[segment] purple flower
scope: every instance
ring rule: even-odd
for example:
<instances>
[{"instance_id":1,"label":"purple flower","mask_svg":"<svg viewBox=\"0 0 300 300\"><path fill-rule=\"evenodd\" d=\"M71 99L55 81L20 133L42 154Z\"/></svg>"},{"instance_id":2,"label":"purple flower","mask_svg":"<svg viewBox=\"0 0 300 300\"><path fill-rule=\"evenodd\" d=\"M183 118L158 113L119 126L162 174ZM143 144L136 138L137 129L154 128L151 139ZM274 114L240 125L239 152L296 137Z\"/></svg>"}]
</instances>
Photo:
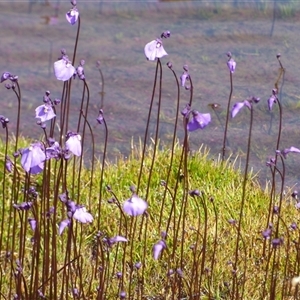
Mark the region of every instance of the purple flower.
<instances>
[{"instance_id":1,"label":"purple flower","mask_svg":"<svg viewBox=\"0 0 300 300\"><path fill-rule=\"evenodd\" d=\"M297 229L297 225L294 221L290 226L291 231L292 230L296 230Z\"/></svg>"},{"instance_id":2,"label":"purple flower","mask_svg":"<svg viewBox=\"0 0 300 300\"><path fill-rule=\"evenodd\" d=\"M66 141L65 146L66 150L71 152L72 153L77 156L81 156L82 151L81 144L81 137L79 134L69 131L66 136Z\"/></svg>"},{"instance_id":3,"label":"purple flower","mask_svg":"<svg viewBox=\"0 0 300 300\"><path fill-rule=\"evenodd\" d=\"M274 103L277 103L277 91L278 90L274 89L272 90L272 94L268 100L268 106L269 110L272 110L272 107Z\"/></svg>"},{"instance_id":4,"label":"purple flower","mask_svg":"<svg viewBox=\"0 0 300 300\"><path fill-rule=\"evenodd\" d=\"M78 75L79 79L83 80L85 79L84 70L83 65L84 67L85 61L83 60L81 60L79 65L76 70L76 74ZM74 77L75 79L75 75L74 73Z\"/></svg>"},{"instance_id":5,"label":"purple flower","mask_svg":"<svg viewBox=\"0 0 300 300\"><path fill-rule=\"evenodd\" d=\"M56 116L53 109L51 105L45 104L44 105L38 106L35 110L36 114L36 118L40 118L41 123L42 122L45 122L49 120L50 120Z\"/></svg>"},{"instance_id":6,"label":"purple flower","mask_svg":"<svg viewBox=\"0 0 300 300\"><path fill-rule=\"evenodd\" d=\"M273 94L268 100L268 106L269 110L273 110L272 109L273 104L277 102L277 100L275 96Z\"/></svg>"},{"instance_id":7,"label":"purple flower","mask_svg":"<svg viewBox=\"0 0 300 300\"><path fill-rule=\"evenodd\" d=\"M163 249L164 250L166 248L166 244L164 240L161 240L159 241L154 245L152 250L153 252L153 257L156 261L160 256Z\"/></svg>"},{"instance_id":8,"label":"purple flower","mask_svg":"<svg viewBox=\"0 0 300 300\"><path fill-rule=\"evenodd\" d=\"M28 218L28 221L30 226L33 231L35 231L37 222L36 221L36 220L32 218Z\"/></svg>"},{"instance_id":9,"label":"purple flower","mask_svg":"<svg viewBox=\"0 0 300 300\"><path fill-rule=\"evenodd\" d=\"M297 148L292 146L292 147L284 149L285 150L281 151L281 153L284 157L285 159L287 156L287 154L291 152L296 153L300 153L300 149Z\"/></svg>"},{"instance_id":10,"label":"purple flower","mask_svg":"<svg viewBox=\"0 0 300 300\"><path fill-rule=\"evenodd\" d=\"M99 124L103 124L104 122L104 120L103 109L101 109L99 110L99 114L97 118L98 119L96 119Z\"/></svg>"},{"instance_id":11,"label":"purple flower","mask_svg":"<svg viewBox=\"0 0 300 300\"><path fill-rule=\"evenodd\" d=\"M284 241L283 238L276 238L272 240L272 245L275 249L276 248L281 245L282 245Z\"/></svg>"},{"instance_id":12,"label":"purple flower","mask_svg":"<svg viewBox=\"0 0 300 300\"><path fill-rule=\"evenodd\" d=\"M153 61L157 58L161 58L166 55L168 55L166 51L164 50L162 42L159 38L148 43L144 48L144 52L147 59Z\"/></svg>"},{"instance_id":13,"label":"purple flower","mask_svg":"<svg viewBox=\"0 0 300 300\"><path fill-rule=\"evenodd\" d=\"M231 112L231 117L234 118L241 109L241 108L245 106L244 100L243 102L238 102L233 105Z\"/></svg>"},{"instance_id":14,"label":"purple flower","mask_svg":"<svg viewBox=\"0 0 300 300\"><path fill-rule=\"evenodd\" d=\"M262 232L262 236L266 239L270 239L272 231L272 230L273 229L269 228L263 231Z\"/></svg>"},{"instance_id":15,"label":"purple flower","mask_svg":"<svg viewBox=\"0 0 300 300\"><path fill-rule=\"evenodd\" d=\"M69 10L66 14L66 18L68 22L72 25L73 25L77 22L79 15L78 9L75 7L73 7L73 8Z\"/></svg>"},{"instance_id":16,"label":"purple flower","mask_svg":"<svg viewBox=\"0 0 300 300\"><path fill-rule=\"evenodd\" d=\"M183 68L184 70L184 71L180 78L181 82L181 86L183 86L184 88L186 80L189 80L188 66L186 65L185 64Z\"/></svg>"},{"instance_id":17,"label":"purple flower","mask_svg":"<svg viewBox=\"0 0 300 300\"><path fill-rule=\"evenodd\" d=\"M55 141L50 147L46 148L46 159L48 160L52 158L56 159L56 160L60 159L62 154L62 150L58 143L58 142Z\"/></svg>"},{"instance_id":18,"label":"purple flower","mask_svg":"<svg viewBox=\"0 0 300 300\"><path fill-rule=\"evenodd\" d=\"M5 81L11 77L11 74L8 72L4 72L1 77L1 81L0 79L1 83Z\"/></svg>"},{"instance_id":19,"label":"purple flower","mask_svg":"<svg viewBox=\"0 0 300 300\"><path fill-rule=\"evenodd\" d=\"M33 203L31 202L24 202L20 204L13 204L13 207L17 209L18 210L25 211L30 209L33 205Z\"/></svg>"},{"instance_id":20,"label":"purple flower","mask_svg":"<svg viewBox=\"0 0 300 300\"><path fill-rule=\"evenodd\" d=\"M112 245L118 242L128 242L128 241L125 237L121 236L116 236L108 239L110 245Z\"/></svg>"},{"instance_id":21,"label":"purple flower","mask_svg":"<svg viewBox=\"0 0 300 300\"><path fill-rule=\"evenodd\" d=\"M202 114L197 111L192 111L193 117L188 123L187 126L187 130L191 132L196 130L200 128L200 129L204 129L211 121L211 116L209 113L203 114Z\"/></svg>"},{"instance_id":22,"label":"purple flower","mask_svg":"<svg viewBox=\"0 0 300 300\"><path fill-rule=\"evenodd\" d=\"M93 220L93 216L88 212L87 212L85 207L77 207L73 215L73 218L78 221L82 223L91 223Z\"/></svg>"},{"instance_id":23,"label":"purple flower","mask_svg":"<svg viewBox=\"0 0 300 300\"><path fill-rule=\"evenodd\" d=\"M59 224L59 235L61 235L65 228L69 226L70 226L71 222L71 220L69 219L68 219L61 221Z\"/></svg>"},{"instance_id":24,"label":"purple flower","mask_svg":"<svg viewBox=\"0 0 300 300\"><path fill-rule=\"evenodd\" d=\"M142 215L146 210L148 206L147 202L140 198L135 194L133 194L131 198L128 199L124 202L123 207L124 212L131 216L135 216Z\"/></svg>"},{"instance_id":25,"label":"purple flower","mask_svg":"<svg viewBox=\"0 0 300 300\"><path fill-rule=\"evenodd\" d=\"M6 156L5 161L5 168L7 171L7 172L11 173L12 171L13 164L11 160L8 156Z\"/></svg>"},{"instance_id":26,"label":"purple flower","mask_svg":"<svg viewBox=\"0 0 300 300\"><path fill-rule=\"evenodd\" d=\"M66 81L70 79L75 73L76 71L74 67L72 66L70 61L65 57L62 58L54 63L54 71L55 75L58 80Z\"/></svg>"},{"instance_id":27,"label":"purple flower","mask_svg":"<svg viewBox=\"0 0 300 300\"><path fill-rule=\"evenodd\" d=\"M227 63L227 65L231 73L234 73L236 66L236 62L231 58L230 58Z\"/></svg>"},{"instance_id":28,"label":"purple flower","mask_svg":"<svg viewBox=\"0 0 300 300\"><path fill-rule=\"evenodd\" d=\"M43 171L44 166L44 162L46 158L46 156L44 152L43 146L40 142L36 142L29 147L20 151L22 156L21 159L21 164L23 168L26 172L30 172L32 174L37 174Z\"/></svg>"}]
</instances>

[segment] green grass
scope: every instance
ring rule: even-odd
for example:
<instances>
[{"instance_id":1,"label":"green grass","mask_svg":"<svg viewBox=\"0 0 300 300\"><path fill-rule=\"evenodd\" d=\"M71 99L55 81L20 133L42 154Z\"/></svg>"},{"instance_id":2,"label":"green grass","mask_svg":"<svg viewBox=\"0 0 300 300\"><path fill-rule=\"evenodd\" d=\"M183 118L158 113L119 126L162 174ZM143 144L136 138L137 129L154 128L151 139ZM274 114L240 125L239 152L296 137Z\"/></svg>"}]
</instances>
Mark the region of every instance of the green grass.
<instances>
[{"instance_id":1,"label":"green grass","mask_svg":"<svg viewBox=\"0 0 300 300\"><path fill-rule=\"evenodd\" d=\"M86 299L96 299L96 290L99 283L96 267L100 265L104 268L106 299L116 299L121 290L127 291L131 288L132 299L139 299L143 291L143 299L210 299L230 299L229 292L233 276L231 263L235 258L235 247L237 235L237 226L229 223L229 219L238 220L242 195L243 176L235 164L237 160L229 159L224 163L217 159L210 159L208 150L203 147L188 157L188 189L201 191L201 197L184 197L183 178L176 189L177 178L180 168L181 146L177 144L165 201L162 207L162 201L165 189L160 182L167 179L171 150L163 145L157 154L147 200L149 206L147 215L134 218L122 215L117 205L108 203L113 194L104 187L109 185L120 204L131 196L129 186L137 184L140 165L141 146L133 147L132 154L128 159L120 159L114 163L108 162L104 165L103 193L99 213L100 174L102 166L99 162L95 163L95 172L92 177L89 169L83 168L79 181L71 178L67 185L75 184L71 187L74 202L85 204L96 220L90 225L82 225L74 223L71 249L68 240L70 227L60 237L54 229L40 215L39 268L38 280L40 285L50 277L49 271L47 278L43 277L46 255L53 256L53 245L44 241L46 228L50 239L56 235L56 255L57 287L60 292L62 285L63 269L70 269L68 288L65 293L71 293L72 284L85 293ZM266 228L269 200L268 190L263 191L257 182L255 176L250 174L246 190L246 199L242 224L238 269L236 273L238 286L244 288L244 299L262 299L262 287L266 279L266 299L268 299L271 279L271 269L266 270L267 262L270 258L270 269L276 252L276 269L277 283L276 294L280 295L283 287L286 294L292 295L292 291L288 289L291 278L298 275L299 266L297 248L293 241L299 240L299 232L289 230L289 224L300 221L298 212L289 198L283 203L278 237L284 237L284 244L275 250L267 243L265 255L263 256L264 241L260 232ZM12 199L11 174L6 174L6 197L1 202L1 210L5 209L3 239L9 250L13 247L14 260L5 259L5 246L1 250L1 293L6 295L17 285L8 281L19 255L19 234L24 234L23 267L24 282L29 285L32 269L32 257L39 252L33 247L30 239L32 234L26 219L31 216L31 211L18 213L10 208L13 202L20 202L23 196L20 190L19 200ZM49 207L55 202L52 188L55 183L55 169L53 165L48 183L50 187L48 199L41 199L45 196L42 190L43 180L41 176L31 178L31 184L35 183L40 194L35 207L35 213L41 213L45 207L42 201L49 201ZM152 247L161 237L161 231L165 231L169 221L167 248L160 259L155 261L152 256ZM149 147L145 158L144 169L138 194L141 198L145 197L148 181L148 171L152 161L153 149ZM102 238L122 235L128 239L128 243L120 243L105 252ZM51 221L58 223L67 216L62 204L58 201L56 218ZM176 270L182 266L183 280L175 273L171 276L166 276L170 269ZM179 218L183 201L186 201L184 217ZM66 249L71 252L68 260L73 262L66 267ZM44 285L44 294L49 294L50 286L47 281ZM132 266L137 262L142 262L142 267L138 270ZM102 235L98 242L95 236L100 229ZM122 271L122 280L116 278L117 271ZM25 184L25 176L20 176L21 186ZM16 235L14 247L12 244L13 231ZM93 250L97 252L98 258L92 257ZM10 219L15 217L16 223L9 223ZM162 212L161 225L159 228L160 212ZM4 147L2 143L0 153L4 153ZM80 197L76 192L79 184ZM3 182L3 173L1 173L1 187ZM278 222L275 214L273 223ZM177 194L175 200L171 195Z\"/></svg>"}]
</instances>

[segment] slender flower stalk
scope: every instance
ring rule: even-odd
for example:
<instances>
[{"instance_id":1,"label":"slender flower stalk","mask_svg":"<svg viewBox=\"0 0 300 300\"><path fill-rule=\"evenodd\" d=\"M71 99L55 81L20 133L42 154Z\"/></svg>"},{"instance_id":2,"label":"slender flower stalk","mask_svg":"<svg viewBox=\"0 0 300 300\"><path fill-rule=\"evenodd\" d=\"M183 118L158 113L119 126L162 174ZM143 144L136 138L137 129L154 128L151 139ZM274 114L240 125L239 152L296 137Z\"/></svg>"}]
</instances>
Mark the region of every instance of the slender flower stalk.
<instances>
[{"instance_id":1,"label":"slender flower stalk","mask_svg":"<svg viewBox=\"0 0 300 300\"><path fill-rule=\"evenodd\" d=\"M232 56L230 52L227 53L228 58L227 65L229 69L230 79L230 90L228 102L227 107L227 111L225 125L223 142L222 151L222 161L226 160L225 159L226 149L227 135L229 119L230 110L232 94L233 94L233 74L235 70L236 66L236 64L234 60L233 61Z\"/></svg>"},{"instance_id":2,"label":"slender flower stalk","mask_svg":"<svg viewBox=\"0 0 300 300\"><path fill-rule=\"evenodd\" d=\"M239 216L237 228L237 235L235 251L235 259L233 265L233 269L234 273L238 268L239 262L239 252L240 242L242 238L241 233L243 218L246 196L246 188L248 180L248 174L249 162L251 146L251 141L253 121L253 103L257 103L259 100L259 98L253 97L244 101L242 106L239 101L239 103L234 105L231 113L233 118L244 106L250 109L250 120L248 137L247 150L245 166L244 173L243 185L242 190L242 196ZM241 292L237 286L237 276L233 276L232 295L233 299L240 299L240 297L243 293L244 289L244 284ZM243 273L243 278L246 278L246 264Z\"/></svg>"}]
</instances>

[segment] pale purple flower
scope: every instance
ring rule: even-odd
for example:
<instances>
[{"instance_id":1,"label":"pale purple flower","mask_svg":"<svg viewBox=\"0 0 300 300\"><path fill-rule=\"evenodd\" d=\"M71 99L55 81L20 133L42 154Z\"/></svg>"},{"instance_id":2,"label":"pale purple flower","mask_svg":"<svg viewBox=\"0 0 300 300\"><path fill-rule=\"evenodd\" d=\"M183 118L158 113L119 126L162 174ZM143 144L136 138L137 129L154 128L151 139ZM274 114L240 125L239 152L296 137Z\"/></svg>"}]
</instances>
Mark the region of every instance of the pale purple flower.
<instances>
[{"instance_id":1,"label":"pale purple flower","mask_svg":"<svg viewBox=\"0 0 300 300\"><path fill-rule=\"evenodd\" d=\"M262 231L262 236L266 239L270 239L272 233L272 229L270 228L268 228Z\"/></svg>"},{"instance_id":2,"label":"pale purple flower","mask_svg":"<svg viewBox=\"0 0 300 300\"><path fill-rule=\"evenodd\" d=\"M142 215L146 210L148 206L147 202L144 200L140 198L135 194L134 193L131 197L124 202L123 207L124 212L131 216L135 216Z\"/></svg>"},{"instance_id":3,"label":"pale purple flower","mask_svg":"<svg viewBox=\"0 0 300 300\"><path fill-rule=\"evenodd\" d=\"M60 159L62 155L62 151L61 147L60 147L58 142L54 141L50 147L46 148L46 159L48 160L52 158L56 159L56 160Z\"/></svg>"},{"instance_id":4,"label":"pale purple flower","mask_svg":"<svg viewBox=\"0 0 300 300\"><path fill-rule=\"evenodd\" d=\"M181 86L183 86L184 88L186 80L189 80L188 66L186 65L184 65L183 68L184 72L183 70L183 73L180 78L181 82Z\"/></svg>"},{"instance_id":5,"label":"pale purple flower","mask_svg":"<svg viewBox=\"0 0 300 300\"><path fill-rule=\"evenodd\" d=\"M272 92L272 94L268 100L268 106L269 110L273 110L272 109L274 103L277 103L278 98L277 97L277 89L273 89Z\"/></svg>"},{"instance_id":6,"label":"pale purple flower","mask_svg":"<svg viewBox=\"0 0 300 300\"><path fill-rule=\"evenodd\" d=\"M12 171L13 164L11 160L8 156L6 156L5 161L5 167L7 171L7 172L11 173Z\"/></svg>"},{"instance_id":7,"label":"pale purple flower","mask_svg":"<svg viewBox=\"0 0 300 300\"><path fill-rule=\"evenodd\" d=\"M241 109L245 106L245 102L244 101L242 102L238 102L233 105L231 112L231 117L234 118Z\"/></svg>"},{"instance_id":8,"label":"pale purple flower","mask_svg":"<svg viewBox=\"0 0 300 300\"><path fill-rule=\"evenodd\" d=\"M275 249L276 248L283 244L284 241L283 238L276 238L272 240L272 245Z\"/></svg>"},{"instance_id":9,"label":"pale purple flower","mask_svg":"<svg viewBox=\"0 0 300 300\"><path fill-rule=\"evenodd\" d=\"M76 75L77 74L79 78L79 79L84 80L85 78L84 71L84 67L83 67L85 63L85 61L83 60L81 60L79 65L76 70L76 73L74 76L75 79L75 76Z\"/></svg>"},{"instance_id":10,"label":"pale purple flower","mask_svg":"<svg viewBox=\"0 0 300 300\"><path fill-rule=\"evenodd\" d=\"M284 149L285 150L281 151L281 153L284 157L285 159L287 156L287 154L291 152L296 153L300 153L300 149L297 148L292 146L292 147Z\"/></svg>"},{"instance_id":11,"label":"pale purple flower","mask_svg":"<svg viewBox=\"0 0 300 300\"><path fill-rule=\"evenodd\" d=\"M17 209L18 210L25 211L30 209L33 205L33 203L31 202L24 202L20 204L13 204L13 207Z\"/></svg>"},{"instance_id":12,"label":"pale purple flower","mask_svg":"<svg viewBox=\"0 0 300 300\"><path fill-rule=\"evenodd\" d=\"M71 223L71 220L70 219L66 219L62 221L59 223L59 235L61 235L66 227L69 227Z\"/></svg>"},{"instance_id":13,"label":"pale purple flower","mask_svg":"<svg viewBox=\"0 0 300 300\"><path fill-rule=\"evenodd\" d=\"M33 232L34 230L35 232L37 222L36 221L36 220L32 218L28 218L28 221L30 226Z\"/></svg>"},{"instance_id":14,"label":"pale purple flower","mask_svg":"<svg viewBox=\"0 0 300 300\"><path fill-rule=\"evenodd\" d=\"M153 254L153 257L156 261L160 256L162 251L166 248L166 244L164 240L161 240L159 241L154 245L152 250Z\"/></svg>"},{"instance_id":15,"label":"pale purple flower","mask_svg":"<svg viewBox=\"0 0 300 300\"><path fill-rule=\"evenodd\" d=\"M45 122L54 118L56 115L51 105L46 104L38 106L35 110L36 114L36 118L40 118L41 123L42 122Z\"/></svg>"},{"instance_id":16,"label":"pale purple flower","mask_svg":"<svg viewBox=\"0 0 300 300\"><path fill-rule=\"evenodd\" d=\"M231 58L230 58L227 63L227 65L231 73L235 73L234 72L236 68L236 62Z\"/></svg>"},{"instance_id":17,"label":"pale purple flower","mask_svg":"<svg viewBox=\"0 0 300 300\"><path fill-rule=\"evenodd\" d=\"M76 71L74 67L72 66L70 61L65 57L62 58L54 63L54 71L55 75L58 80L66 81L70 79L75 73Z\"/></svg>"},{"instance_id":18,"label":"pale purple flower","mask_svg":"<svg viewBox=\"0 0 300 300\"><path fill-rule=\"evenodd\" d=\"M164 50L162 42L159 38L148 43L144 48L144 52L147 59L153 61L157 58L161 58L166 55L168 55L166 51Z\"/></svg>"},{"instance_id":19,"label":"pale purple flower","mask_svg":"<svg viewBox=\"0 0 300 300\"><path fill-rule=\"evenodd\" d=\"M75 7L73 7L73 8L69 10L66 14L66 18L68 22L72 25L73 25L77 22L79 15L78 9Z\"/></svg>"},{"instance_id":20,"label":"pale purple flower","mask_svg":"<svg viewBox=\"0 0 300 300\"><path fill-rule=\"evenodd\" d=\"M188 122L187 126L187 130L191 132L196 130L199 129L204 129L211 121L211 116L209 113L203 114L199 113L199 112L194 110L193 112L192 110L192 115L193 115L192 119Z\"/></svg>"},{"instance_id":21,"label":"pale purple flower","mask_svg":"<svg viewBox=\"0 0 300 300\"><path fill-rule=\"evenodd\" d=\"M5 81L11 77L11 74L8 72L4 72L1 77L1 81L0 79L1 83Z\"/></svg>"},{"instance_id":22,"label":"pale purple flower","mask_svg":"<svg viewBox=\"0 0 300 300\"><path fill-rule=\"evenodd\" d=\"M128 241L125 237L117 235L118 236L113 237L108 239L110 245L112 245L118 242L128 242Z\"/></svg>"},{"instance_id":23,"label":"pale purple flower","mask_svg":"<svg viewBox=\"0 0 300 300\"><path fill-rule=\"evenodd\" d=\"M69 131L66 136L66 141L65 146L66 150L71 152L72 153L77 156L81 156L82 151L81 142L81 137L79 134Z\"/></svg>"},{"instance_id":24,"label":"pale purple flower","mask_svg":"<svg viewBox=\"0 0 300 300\"><path fill-rule=\"evenodd\" d=\"M5 117L2 115L0 115L0 122L2 125L3 130L5 127L6 129L8 122L9 124L9 119Z\"/></svg>"},{"instance_id":25,"label":"pale purple flower","mask_svg":"<svg viewBox=\"0 0 300 300\"><path fill-rule=\"evenodd\" d=\"M31 143L30 147L21 150L21 156L22 154L21 160L21 164L23 168L26 172L30 172L32 174L37 174L43 171L44 167L44 162L46 158L45 151L44 153L43 145L39 142L37 142L32 144Z\"/></svg>"},{"instance_id":26,"label":"pale purple flower","mask_svg":"<svg viewBox=\"0 0 300 300\"><path fill-rule=\"evenodd\" d=\"M78 221L82 223L92 223L93 220L93 216L88 212L87 211L85 207L77 207L73 215L73 218Z\"/></svg>"}]
</instances>

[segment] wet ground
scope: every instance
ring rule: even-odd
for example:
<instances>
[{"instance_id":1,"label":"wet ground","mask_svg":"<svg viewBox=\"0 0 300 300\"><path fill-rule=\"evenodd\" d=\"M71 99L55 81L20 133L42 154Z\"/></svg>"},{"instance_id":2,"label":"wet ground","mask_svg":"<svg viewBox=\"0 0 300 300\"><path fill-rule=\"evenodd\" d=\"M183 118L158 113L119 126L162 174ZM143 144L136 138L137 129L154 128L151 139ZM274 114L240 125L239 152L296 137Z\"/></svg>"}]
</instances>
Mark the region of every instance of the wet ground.
<instances>
[{"instance_id":1,"label":"wet ground","mask_svg":"<svg viewBox=\"0 0 300 300\"><path fill-rule=\"evenodd\" d=\"M77 55L77 65L80 58L86 60L85 72L91 95L91 107L89 119L94 129L100 155L103 139L103 129L96 125L95 119L100 105L101 80L95 63L100 60L105 80L104 110L109 132L109 159L122 155L128 155L132 139L136 142L144 132L152 89L155 64L146 60L143 51L144 45L160 35L165 30L171 30L171 38L164 41L164 46L169 55L163 58L163 87L161 139L168 144L173 128L176 105L176 87L173 76L165 64L170 60L179 77L182 72L182 66L187 64L194 83L194 109L212 114L212 123L204 130L191 133L190 137L194 150L203 143L210 147L212 157L216 157L222 148L223 132L219 120L208 105L212 103L220 104L220 120L224 122L230 84L226 52L231 51L238 66L233 77L234 88L232 102L241 101L252 95L262 98L255 111L250 164L256 171L262 169L260 177L263 183L268 176L264 161L274 155L278 126L278 107L274 106L272 127L270 132L271 115L266 105L278 75L279 66L275 55L281 52L281 60L286 70L281 95L282 106L284 110L281 148L300 147L299 57L300 51L300 4L294 1L275 1L246 2L188 1L167 2L145 1L103 2L77 1L81 19L81 27ZM59 57L61 48L65 48L72 58L77 27L66 23L65 14L71 6L68 2L47 2L43 1L23 2L0 2L0 18L1 34L0 53L2 58L0 72L7 71L17 75L22 89L22 133L36 140L41 134L40 128L35 124L34 109L41 104L44 92L50 89L52 98L61 98L62 82L56 80L52 71L53 62ZM232 152L244 158L249 124L249 112L243 111L234 119L230 121L228 136ZM1 114L10 118L12 128L16 122L16 99L12 92L0 85L1 103ZM287 184L292 185L299 183L300 156L292 153L286 161L287 167ZM81 96L82 86L80 82L75 82L72 94L72 114L77 118ZM182 108L188 102L189 93L182 88L181 93ZM179 138L183 131L179 126Z\"/></svg>"}]
</instances>

